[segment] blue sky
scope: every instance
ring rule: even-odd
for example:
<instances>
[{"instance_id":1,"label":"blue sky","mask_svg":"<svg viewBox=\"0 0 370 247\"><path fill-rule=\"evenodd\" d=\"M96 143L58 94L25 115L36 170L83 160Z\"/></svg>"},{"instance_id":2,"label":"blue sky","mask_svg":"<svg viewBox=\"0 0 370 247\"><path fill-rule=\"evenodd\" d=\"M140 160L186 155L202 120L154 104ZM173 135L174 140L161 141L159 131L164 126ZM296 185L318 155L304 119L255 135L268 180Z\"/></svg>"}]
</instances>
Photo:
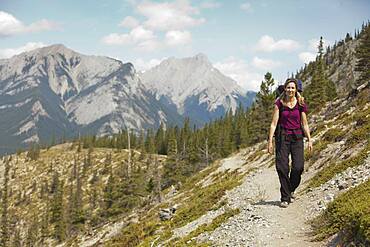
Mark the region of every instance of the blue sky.
<instances>
[{"instance_id":1,"label":"blue sky","mask_svg":"<svg viewBox=\"0 0 370 247\"><path fill-rule=\"evenodd\" d=\"M282 82L290 74L315 57L317 42L322 35L327 45L344 38L347 32L353 35L355 29L359 29L362 23L370 19L370 0L313 0L309 1L297 0L224 1L218 0L201 0L197 1L183 0L172 1L136 0L87 0L83 1L73 0L0 0L0 58L7 58L20 52L52 44L61 43L74 50L84 54L109 56L127 62L132 62L138 70L145 70L157 64L162 60L169 57L187 57L202 53L206 54L215 67L234 79L246 90L257 90L264 74L269 70L277 82Z\"/></svg>"}]
</instances>

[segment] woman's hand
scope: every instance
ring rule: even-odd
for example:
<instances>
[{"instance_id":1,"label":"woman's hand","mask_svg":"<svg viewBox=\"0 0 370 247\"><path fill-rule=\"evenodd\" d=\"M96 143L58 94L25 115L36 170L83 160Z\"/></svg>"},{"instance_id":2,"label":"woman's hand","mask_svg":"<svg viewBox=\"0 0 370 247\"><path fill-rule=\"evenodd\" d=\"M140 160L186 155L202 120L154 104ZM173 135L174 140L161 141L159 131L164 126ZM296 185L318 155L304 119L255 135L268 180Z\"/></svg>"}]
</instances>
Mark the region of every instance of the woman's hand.
<instances>
[{"instance_id":1,"label":"woman's hand","mask_svg":"<svg viewBox=\"0 0 370 247\"><path fill-rule=\"evenodd\" d=\"M268 144L267 150L269 154L273 154L273 145L272 141L269 141Z\"/></svg>"},{"instance_id":2,"label":"woman's hand","mask_svg":"<svg viewBox=\"0 0 370 247\"><path fill-rule=\"evenodd\" d=\"M308 151L311 152L312 152L313 148L313 145L312 140L309 140L308 143Z\"/></svg>"}]
</instances>

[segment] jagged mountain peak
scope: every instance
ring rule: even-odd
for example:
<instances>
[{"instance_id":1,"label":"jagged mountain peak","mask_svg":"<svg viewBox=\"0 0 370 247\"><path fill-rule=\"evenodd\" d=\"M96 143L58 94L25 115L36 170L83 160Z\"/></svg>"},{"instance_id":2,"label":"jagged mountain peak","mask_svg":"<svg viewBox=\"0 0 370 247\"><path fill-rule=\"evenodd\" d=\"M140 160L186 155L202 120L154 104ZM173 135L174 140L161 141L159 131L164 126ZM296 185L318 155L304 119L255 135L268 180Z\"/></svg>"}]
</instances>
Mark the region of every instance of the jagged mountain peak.
<instances>
[{"instance_id":1,"label":"jagged mountain peak","mask_svg":"<svg viewBox=\"0 0 370 247\"><path fill-rule=\"evenodd\" d=\"M52 45L40 48L39 49L40 51L44 51L50 53L62 53L71 52L76 53L76 52L62 44L54 44Z\"/></svg>"},{"instance_id":2,"label":"jagged mountain peak","mask_svg":"<svg viewBox=\"0 0 370 247\"><path fill-rule=\"evenodd\" d=\"M224 75L212 65L205 54L200 53L192 57L180 58L171 57L163 61L158 65L147 71L141 74L141 78L146 87L156 94L157 98L169 101L174 105L180 113L193 119L200 119L204 123L212 119L219 117L229 110L235 110L241 101L243 106L249 106L252 100L247 101L244 90L232 79Z\"/></svg>"},{"instance_id":3,"label":"jagged mountain peak","mask_svg":"<svg viewBox=\"0 0 370 247\"><path fill-rule=\"evenodd\" d=\"M208 57L203 53L199 53L195 55L194 58L201 60L205 60L208 61Z\"/></svg>"},{"instance_id":4,"label":"jagged mountain peak","mask_svg":"<svg viewBox=\"0 0 370 247\"><path fill-rule=\"evenodd\" d=\"M40 57L44 57L52 55L62 54L62 55L70 57L75 56L80 56L82 55L78 53L62 44L52 44L54 45L46 46L29 51L24 52L17 55L15 56L18 57L33 57L31 56Z\"/></svg>"},{"instance_id":5,"label":"jagged mountain peak","mask_svg":"<svg viewBox=\"0 0 370 247\"><path fill-rule=\"evenodd\" d=\"M212 63L211 63L206 55L202 53L199 53L191 57L180 58L172 57L171 57L162 61L159 65L155 66L154 68L158 67L169 66L177 68L179 68L180 65L183 69L183 67L187 67L190 69L199 69L203 67L209 68L213 67Z\"/></svg>"}]
</instances>

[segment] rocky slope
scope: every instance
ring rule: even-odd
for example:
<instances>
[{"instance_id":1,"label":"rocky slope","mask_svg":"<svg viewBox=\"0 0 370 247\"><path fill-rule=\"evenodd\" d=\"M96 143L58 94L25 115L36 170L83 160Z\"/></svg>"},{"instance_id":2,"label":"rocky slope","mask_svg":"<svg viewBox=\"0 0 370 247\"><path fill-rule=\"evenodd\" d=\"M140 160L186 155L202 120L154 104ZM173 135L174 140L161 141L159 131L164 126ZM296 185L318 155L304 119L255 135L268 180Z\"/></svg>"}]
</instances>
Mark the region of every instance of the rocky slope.
<instances>
[{"instance_id":1,"label":"rocky slope","mask_svg":"<svg viewBox=\"0 0 370 247\"><path fill-rule=\"evenodd\" d=\"M335 83L337 93L341 96L346 95L350 90L354 89L364 82L358 82L360 72L356 71L355 68L357 60L356 59L356 49L360 43L359 39L350 39L345 41L343 40L335 44L335 47L332 46L331 49L324 54L324 59L326 67L326 74L330 80ZM311 83L312 68L311 70L309 65L305 67L307 71L300 71L296 77L302 79L305 87Z\"/></svg>"}]
</instances>

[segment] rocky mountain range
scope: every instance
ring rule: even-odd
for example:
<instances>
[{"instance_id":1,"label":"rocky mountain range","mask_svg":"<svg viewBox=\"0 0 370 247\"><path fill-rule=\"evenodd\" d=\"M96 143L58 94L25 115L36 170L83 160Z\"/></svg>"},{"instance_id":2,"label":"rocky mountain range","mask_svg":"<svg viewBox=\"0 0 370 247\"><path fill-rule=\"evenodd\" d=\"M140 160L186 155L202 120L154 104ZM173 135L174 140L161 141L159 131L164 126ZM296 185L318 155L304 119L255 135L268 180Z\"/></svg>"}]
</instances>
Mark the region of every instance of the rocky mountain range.
<instances>
[{"instance_id":1,"label":"rocky mountain range","mask_svg":"<svg viewBox=\"0 0 370 247\"><path fill-rule=\"evenodd\" d=\"M0 60L0 133L1 138L0 145L1 153L8 152L13 152L18 148L23 148L34 142L49 143L53 139L76 136L80 134L107 135L118 132L122 129L130 128L136 131L151 128L158 128L161 123L165 125L181 125L183 117L189 117L199 126L217 117L221 116L230 109L234 110L240 103L244 106L250 105L254 97L253 92L245 96L234 80L223 75L213 67L204 55L198 55L193 58L179 59L170 59L163 62L158 66L147 72L139 75L136 71L133 64L102 56L89 56L78 53L62 45L58 44L23 53L8 59Z\"/></svg>"},{"instance_id":2,"label":"rocky mountain range","mask_svg":"<svg viewBox=\"0 0 370 247\"><path fill-rule=\"evenodd\" d=\"M250 106L255 96L255 92L248 92L245 94L243 89L232 79L224 75L211 64L207 57L203 54L197 54L197 56L179 59L173 57L165 60L153 68L141 74L140 76L144 85L162 102L173 107L182 115L191 119L201 125L213 119L221 117L229 110L235 111L239 104L246 106Z\"/></svg>"}]
</instances>

